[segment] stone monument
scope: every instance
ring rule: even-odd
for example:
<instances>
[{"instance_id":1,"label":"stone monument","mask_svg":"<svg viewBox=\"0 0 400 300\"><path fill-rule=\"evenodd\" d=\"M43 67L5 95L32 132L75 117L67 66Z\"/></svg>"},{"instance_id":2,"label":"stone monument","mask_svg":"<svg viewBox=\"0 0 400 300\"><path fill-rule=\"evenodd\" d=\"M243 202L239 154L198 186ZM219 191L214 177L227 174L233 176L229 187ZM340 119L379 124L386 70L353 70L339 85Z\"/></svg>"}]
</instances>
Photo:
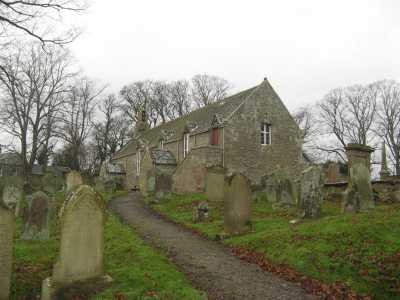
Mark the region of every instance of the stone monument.
<instances>
[{"instance_id":1,"label":"stone monument","mask_svg":"<svg viewBox=\"0 0 400 300\"><path fill-rule=\"evenodd\" d=\"M349 183L344 195L344 200L342 208L342 212L358 212L367 210L375 207L375 203L374 201L370 175L370 162L371 154L374 150L370 147L364 145L354 144L349 144L346 148L348 158L349 172Z\"/></svg>"},{"instance_id":2,"label":"stone monument","mask_svg":"<svg viewBox=\"0 0 400 300\"><path fill-rule=\"evenodd\" d=\"M49 237L49 220L50 212L49 205L50 200L48 196L43 192L40 191L33 194L32 197L28 212L27 221L24 225L24 229L21 238L24 240L47 240Z\"/></svg>"},{"instance_id":3,"label":"stone monument","mask_svg":"<svg viewBox=\"0 0 400 300\"><path fill-rule=\"evenodd\" d=\"M316 218L320 217L323 198L323 194L324 178L322 170L318 167L313 166L308 168L302 172L301 183L301 200L302 218Z\"/></svg>"},{"instance_id":4,"label":"stone monument","mask_svg":"<svg viewBox=\"0 0 400 300\"><path fill-rule=\"evenodd\" d=\"M249 179L241 174L235 174L225 180L224 201L224 230L228 235L241 234L251 229L251 210L252 205L251 201L252 197L252 193Z\"/></svg>"},{"instance_id":5,"label":"stone monument","mask_svg":"<svg viewBox=\"0 0 400 300\"><path fill-rule=\"evenodd\" d=\"M102 282L110 282L110 277L103 275L104 228L104 203L100 196L90 187L86 185L80 185L74 192L69 194L64 203L60 214L61 220L61 234L59 258L54 266L52 276L44 280L42 286L42 300L54 299L58 289L62 287L78 281L82 281L90 279L98 280Z\"/></svg>"}]
</instances>

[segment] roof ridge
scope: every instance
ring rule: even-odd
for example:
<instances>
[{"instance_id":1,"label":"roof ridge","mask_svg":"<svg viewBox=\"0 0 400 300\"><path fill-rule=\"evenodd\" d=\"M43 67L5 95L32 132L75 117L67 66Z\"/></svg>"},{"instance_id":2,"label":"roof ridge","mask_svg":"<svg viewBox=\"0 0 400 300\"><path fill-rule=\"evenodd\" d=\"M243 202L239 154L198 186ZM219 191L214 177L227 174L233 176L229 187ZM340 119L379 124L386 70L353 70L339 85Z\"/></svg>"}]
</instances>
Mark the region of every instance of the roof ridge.
<instances>
[{"instance_id":1,"label":"roof ridge","mask_svg":"<svg viewBox=\"0 0 400 300\"><path fill-rule=\"evenodd\" d=\"M255 90L259 88L261 86L259 85L258 85L251 88L244 90L232 95L214 102L202 107L196 109L192 111L187 114L177 118L164 123L159 124L158 126L151 128L142 133L146 133L154 130L171 123L181 119L188 118L195 113L205 110L209 109L218 105L221 105L220 103L227 100L229 101L230 98L233 98L250 91L250 90L255 89ZM251 94L254 92L252 90ZM223 105L226 103L221 104ZM246 98L248 97L247 95Z\"/></svg>"},{"instance_id":2,"label":"roof ridge","mask_svg":"<svg viewBox=\"0 0 400 300\"><path fill-rule=\"evenodd\" d=\"M260 85L257 86L253 88L255 89L247 96L246 97L231 113L224 121L228 121L242 106L258 89L262 86Z\"/></svg>"}]
</instances>

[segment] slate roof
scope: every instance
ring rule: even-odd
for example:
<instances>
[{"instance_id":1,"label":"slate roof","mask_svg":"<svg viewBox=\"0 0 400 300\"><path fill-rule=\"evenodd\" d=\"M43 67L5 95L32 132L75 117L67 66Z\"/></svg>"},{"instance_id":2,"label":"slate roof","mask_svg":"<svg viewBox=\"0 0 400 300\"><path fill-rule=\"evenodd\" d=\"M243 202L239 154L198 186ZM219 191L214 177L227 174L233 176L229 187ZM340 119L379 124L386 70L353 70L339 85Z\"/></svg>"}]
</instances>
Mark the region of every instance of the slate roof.
<instances>
[{"instance_id":1,"label":"slate roof","mask_svg":"<svg viewBox=\"0 0 400 300\"><path fill-rule=\"evenodd\" d=\"M174 156L169 150L157 149L152 149L150 153L152 159L155 164L162 165L177 165L176 160Z\"/></svg>"},{"instance_id":2,"label":"slate roof","mask_svg":"<svg viewBox=\"0 0 400 300\"><path fill-rule=\"evenodd\" d=\"M110 174L126 174L125 170L124 169L123 165L119 164L115 164L110 162L109 161L106 165L107 172Z\"/></svg>"},{"instance_id":3,"label":"slate roof","mask_svg":"<svg viewBox=\"0 0 400 300\"><path fill-rule=\"evenodd\" d=\"M218 119L223 120L229 117L250 94L259 87L256 86L211 104L199 109L193 111L182 117L165 123L153 128L147 130L141 134L139 138L150 143L155 144L163 137L166 140L171 140L180 139L184 133L188 131L192 134L208 131L212 124L214 118L216 115ZM138 139L132 139L125 147L115 154L113 159L136 153L138 143Z\"/></svg>"}]
</instances>

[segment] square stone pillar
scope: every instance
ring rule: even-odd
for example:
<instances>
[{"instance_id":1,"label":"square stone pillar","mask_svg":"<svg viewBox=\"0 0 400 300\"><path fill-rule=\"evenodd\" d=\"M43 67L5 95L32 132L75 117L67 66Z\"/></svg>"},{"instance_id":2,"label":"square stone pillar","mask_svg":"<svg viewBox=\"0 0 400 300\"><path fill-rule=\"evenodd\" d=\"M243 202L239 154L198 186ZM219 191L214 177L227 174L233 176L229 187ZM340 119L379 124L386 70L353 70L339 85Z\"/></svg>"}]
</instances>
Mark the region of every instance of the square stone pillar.
<instances>
[{"instance_id":1,"label":"square stone pillar","mask_svg":"<svg viewBox=\"0 0 400 300\"><path fill-rule=\"evenodd\" d=\"M373 148L365 145L351 143L349 144L348 144L346 148L346 152L348 160L348 167L349 173L352 166L359 163L363 164L370 172L371 170L371 153L375 151L374 150ZM350 172L349 175L350 177Z\"/></svg>"}]
</instances>

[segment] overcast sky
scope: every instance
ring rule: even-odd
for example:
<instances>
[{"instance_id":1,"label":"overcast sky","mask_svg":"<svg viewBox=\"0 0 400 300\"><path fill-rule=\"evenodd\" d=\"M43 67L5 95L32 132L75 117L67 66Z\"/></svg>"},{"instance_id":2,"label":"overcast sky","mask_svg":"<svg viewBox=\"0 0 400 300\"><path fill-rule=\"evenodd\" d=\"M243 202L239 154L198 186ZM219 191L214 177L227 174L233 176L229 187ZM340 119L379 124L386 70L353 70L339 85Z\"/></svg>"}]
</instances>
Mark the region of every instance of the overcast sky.
<instances>
[{"instance_id":1,"label":"overcast sky","mask_svg":"<svg viewBox=\"0 0 400 300\"><path fill-rule=\"evenodd\" d=\"M317 101L332 88L384 79L400 79L400 0L338 0L332 1L310 0L259 0L236 1L232 0L167 0L126 1L92 0L92 5L88 14L83 17L85 32L70 46L86 74L111 85L109 91L118 92L123 85L136 80L151 79L171 80L189 78L198 73L207 73L223 77L232 83L236 92L259 84L266 76L291 111L302 105Z\"/></svg>"}]
</instances>

